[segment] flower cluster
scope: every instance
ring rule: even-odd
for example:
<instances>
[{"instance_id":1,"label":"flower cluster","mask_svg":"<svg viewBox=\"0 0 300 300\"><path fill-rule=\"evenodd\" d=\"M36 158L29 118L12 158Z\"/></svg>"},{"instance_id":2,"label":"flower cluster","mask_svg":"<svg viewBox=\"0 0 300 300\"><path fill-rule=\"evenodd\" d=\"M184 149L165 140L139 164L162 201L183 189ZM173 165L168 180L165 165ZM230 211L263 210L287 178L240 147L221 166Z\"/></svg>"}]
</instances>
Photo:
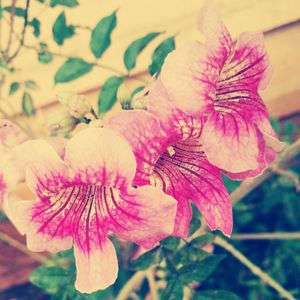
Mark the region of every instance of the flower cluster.
<instances>
[{"instance_id":1,"label":"flower cluster","mask_svg":"<svg viewBox=\"0 0 300 300\"><path fill-rule=\"evenodd\" d=\"M47 140L28 140L8 149L0 149L1 153L8 153L11 157L4 163L2 154L0 161L0 188L1 204L12 201L15 208L10 210L10 217L19 230L27 236L27 247L33 251L46 251L57 252L74 247L77 275L75 286L80 292L93 292L113 284L117 276L118 268L116 251L108 235L114 234L122 239L134 242L146 249L152 248L162 239L170 235L187 237L192 214L190 201L194 202L211 230L220 229L225 235L230 236L233 225L230 197L222 181L222 174L241 180L259 175L275 158L282 145L277 139L270 125L267 110L257 90L266 88L272 72L261 34L242 34L235 45L211 1L207 1L199 14L198 27L206 39L205 43L194 41L170 53L166 59L159 78L144 93L143 103L147 104L147 110L136 109L122 112L110 119L104 128L92 126L75 134L59 151ZM25 178L27 185L35 195L33 200L15 202L10 195L14 184L7 166L12 166L20 179ZM11 129L0 127L2 141L11 134Z\"/></svg>"}]
</instances>

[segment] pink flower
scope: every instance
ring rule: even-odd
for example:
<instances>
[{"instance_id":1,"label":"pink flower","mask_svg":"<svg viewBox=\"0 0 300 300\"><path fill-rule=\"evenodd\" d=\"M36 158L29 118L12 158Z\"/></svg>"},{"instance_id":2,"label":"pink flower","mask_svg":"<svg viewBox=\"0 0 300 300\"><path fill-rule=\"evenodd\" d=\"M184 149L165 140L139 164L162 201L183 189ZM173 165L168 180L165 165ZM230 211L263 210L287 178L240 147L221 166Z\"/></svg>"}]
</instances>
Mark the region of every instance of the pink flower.
<instances>
[{"instance_id":1,"label":"pink flower","mask_svg":"<svg viewBox=\"0 0 300 300\"><path fill-rule=\"evenodd\" d=\"M187 236L192 215L190 201L191 199L202 213L209 227L213 230L219 229L229 236L232 231L232 210L229 195L222 181L220 170L208 161L200 143L200 138L202 130L202 124L197 120L174 108L170 102L165 100L163 90L158 81L148 96L149 100L157 101L157 114L159 118L149 112L138 110L122 112L109 120L109 126L123 134L130 143L137 161L137 171L134 180L134 184L139 186L151 183L162 188L164 192L174 197L178 202L175 226L173 234L182 237Z\"/></svg>"},{"instance_id":2,"label":"pink flower","mask_svg":"<svg viewBox=\"0 0 300 300\"><path fill-rule=\"evenodd\" d=\"M201 117L205 120L201 142L204 150L209 161L220 168L226 170L231 177L241 179L260 174L275 157L277 152L282 149L282 144L277 139L270 125L267 110L257 90L266 88L272 74L272 68L263 41L263 34L242 33L235 45L214 6L213 1L206 1L200 13L197 26L206 38L206 44L194 41L170 53L166 60L161 73L161 80L168 94L168 98L175 108L193 117Z\"/></svg>"},{"instance_id":3,"label":"pink flower","mask_svg":"<svg viewBox=\"0 0 300 300\"><path fill-rule=\"evenodd\" d=\"M18 228L24 228L24 232L27 236L27 246L33 251L42 251L47 250L53 252L69 249L73 244L77 271L77 276L75 287L82 292L91 292L105 288L114 283L117 276L118 268L116 253L113 245L107 235L111 232L126 240L132 241L146 248L150 248L160 240L172 233L176 209L176 201L156 187L146 186L135 189L131 185L136 169L136 162L130 146L125 139L110 129L90 128L80 132L70 139L66 145L64 161L60 158L52 146L43 140L27 141L14 149L14 154L17 159L27 162L26 182L37 197L36 201L23 201L18 203L14 220Z\"/></svg>"}]
</instances>

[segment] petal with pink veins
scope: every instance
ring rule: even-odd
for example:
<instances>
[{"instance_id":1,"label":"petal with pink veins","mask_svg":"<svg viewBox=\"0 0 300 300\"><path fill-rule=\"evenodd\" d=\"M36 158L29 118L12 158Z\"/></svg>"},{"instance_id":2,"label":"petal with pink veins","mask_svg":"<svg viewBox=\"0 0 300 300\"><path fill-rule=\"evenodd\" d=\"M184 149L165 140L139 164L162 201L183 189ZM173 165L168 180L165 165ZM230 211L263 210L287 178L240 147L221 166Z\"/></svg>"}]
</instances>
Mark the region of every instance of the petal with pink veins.
<instances>
[{"instance_id":1,"label":"petal with pink veins","mask_svg":"<svg viewBox=\"0 0 300 300\"><path fill-rule=\"evenodd\" d=\"M116 252L114 246L110 240L106 239L100 244L92 244L90 252L86 253L79 247L75 243L74 247L74 251L77 273L75 285L76 289L82 293L91 293L96 291L101 290L106 288L114 283L117 277L118 271L118 264Z\"/></svg>"},{"instance_id":2,"label":"petal with pink veins","mask_svg":"<svg viewBox=\"0 0 300 300\"><path fill-rule=\"evenodd\" d=\"M134 184L139 186L149 184L149 178L153 172L154 165L161 154L170 142L167 140L169 139L162 131L158 120L154 115L142 110L133 110L131 111L124 111L111 118L108 123L108 127L118 131L123 135L130 144L133 152L134 152L137 163L137 169L134 181Z\"/></svg>"},{"instance_id":3,"label":"petal with pink veins","mask_svg":"<svg viewBox=\"0 0 300 300\"><path fill-rule=\"evenodd\" d=\"M209 56L209 50L202 44L197 41L193 41L175 50L168 55L164 63L161 73L161 80L167 91L170 100L175 107L188 114L195 115L199 115L212 106L216 85L222 65Z\"/></svg>"},{"instance_id":4,"label":"petal with pink veins","mask_svg":"<svg viewBox=\"0 0 300 300\"><path fill-rule=\"evenodd\" d=\"M206 44L212 53L213 56L217 57L224 63L225 61L232 51L233 43L232 39L219 14L215 6L214 1L210 0L206 0L199 13L197 20L198 29L203 33L206 39Z\"/></svg>"},{"instance_id":5,"label":"petal with pink veins","mask_svg":"<svg viewBox=\"0 0 300 300\"><path fill-rule=\"evenodd\" d=\"M132 241L147 249L154 247L160 240L172 234L174 227L174 223L177 206L176 200L172 197L164 193L161 189L151 186L145 186L135 189L131 189L127 194L121 194L118 196L112 193L110 195L114 202L119 202L118 209L116 210L118 223L111 223L113 232L123 239ZM119 196L119 201L115 198Z\"/></svg>"},{"instance_id":6,"label":"petal with pink veins","mask_svg":"<svg viewBox=\"0 0 300 300\"><path fill-rule=\"evenodd\" d=\"M229 195L222 181L219 169L210 164L206 158L202 148L198 141L192 139L179 142L173 146L174 154L165 152L156 164L154 178L155 184L161 186L165 192L171 195L180 202L192 200L202 213L209 227L213 230L218 229L222 231L227 235L230 235L232 230L232 210ZM189 222L191 217L189 209L185 212L187 205L180 203L178 206L177 216L175 228L179 235L183 237L187 234ZM183 223L181 223L181 216L185 217Z\"/></svg>"},{"instance_id":7,"label":"petal with pink veins","mask_svg":"<svg viewBox=\"0 0 300 300\"><path fill-rule=\"evenodd\" d=\"M203 148L209 161L219 168L232 173L238 173L259 168L260 164L264 162L264 158L262 154L265 146L256 126L251 121L246 119L237 112L227 111L229 112L216 113L212 114L205 125L203 131L202 140Z\"/></svg>"},{"instance_id":8,"label":"petal with pink veins","mask_svg":"<svg viewBox=\"0 0 300 300\"><path fill-rule=\"evenodd\" d=\"M58 192L61 188L65 186L68 180L67 167L65 163L60 158L52 146L44 140L32 140L24 142L24 143L13 148L13 156L16 160L16 162L21 169L26 169L26 180L30 189L40 197L47 197L47 195L51 195Z\"/></svg>"},{"instance_id":9,"label":"petal with pink veins","mask_svg":"<svg viewBox=\"0 0 300 300\"><path fill-rule=\"evenodd\" d=\"M121 189L127 188L132 182L136 171L136 160L128 142L119 134L117 132L107 128L97 128L93 127L82 131L77 134L67 143L65 151L65 160L69 167L72 171L70 177L79 184L91 184L106 185Z\"/></svg>"}]
</instances>

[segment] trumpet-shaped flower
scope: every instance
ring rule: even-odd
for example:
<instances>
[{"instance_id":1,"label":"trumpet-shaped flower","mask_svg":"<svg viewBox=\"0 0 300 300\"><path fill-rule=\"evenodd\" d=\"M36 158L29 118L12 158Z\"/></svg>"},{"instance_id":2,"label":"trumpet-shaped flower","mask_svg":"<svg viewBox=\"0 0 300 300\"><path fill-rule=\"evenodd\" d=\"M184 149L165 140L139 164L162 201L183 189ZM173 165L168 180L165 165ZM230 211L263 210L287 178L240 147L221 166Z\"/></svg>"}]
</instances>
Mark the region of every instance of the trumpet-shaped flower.
<instances>
[{"instance_id":1,"label":"trumpet-shaped flower","mask_svg":"<svg viewBox=\"0 0 300 300\"><path fill-rule=\"evenodd\" d=\"M161 80L168 93L168 98L177 109L195 117L204 116L205 120L201 141L208 160L222 169L226 170L231 177L243 179L249 176L255 176L262 172L269 162L275 158L277 152L281 150L282 144L277 139L270 125L267 110L257 90L266 88L272 74L272 70L263 40L262 34L241 34L235 46L231 37L214 7L213 1L207 1L199 14L198 27L206 39L205 44L194 41L170 53L166 60L161 73Z\"/></svg>"},{"instance_id":2,"label":"trumpet-shaped flower","mask_svg":"<svg viewBox=\"0 0 300 300\"><path fill-rule=\"evenodd\" d=\"M190 204L191 199L202 213L209 227L213 230L219 229L229 236L232 231L232 210L229 195L223 183L219 169L212 165L207 159L199 140L202 130L201 122L174 108L170 102L164 100L164 95L159 80L151 92L151 98L159 103L158 112L159 118L148 112L141 110L123 112L109 120L109 126L123 134L130 143L137 161L137 169L134 184L139 186L151 183L156 186L160 186L166 193L174 197L178 202L175 225L173 234L183 237L187 236L192 214Z\"/></svg>"},{"instance_id":3,"label":"trumpet-shaped flower","mask_svg":"<svg viewBox=\"0 0 300 300\"><path fill-rule=\"evenodd\" d=\"M116 253L113 245L107 235L112 232L123 239L133 241L146 248L151 248L161 239L172 233L177 205L174 199L157 188L150 186L137 188L130 187L136 171L136 163L133 152L125 139L111 129L90 128L80 132L70 139L66 145L64 161L59 157L54 149L47 142L40 140L27 141L14 149L14 155L19 160L26 161L27 165L26 180L28 185L37 196L37 200L19 202L16 206L15 222L19 228L23 227L26 235L28 248L34 251L47 251L55 252L71 248L73 244L77 271L77 276L75 287L82 292L91 292L105 288L115 281L118 269Z\"/></svg>"}]
</instances>

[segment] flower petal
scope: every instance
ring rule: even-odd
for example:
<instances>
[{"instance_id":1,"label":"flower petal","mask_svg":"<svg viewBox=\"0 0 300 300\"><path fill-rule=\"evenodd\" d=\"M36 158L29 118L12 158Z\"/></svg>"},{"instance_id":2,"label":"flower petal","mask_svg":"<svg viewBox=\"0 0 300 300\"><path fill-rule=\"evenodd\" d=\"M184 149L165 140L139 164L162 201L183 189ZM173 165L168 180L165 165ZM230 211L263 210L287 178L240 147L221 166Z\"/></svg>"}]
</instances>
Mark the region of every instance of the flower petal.
<instances>
[{"instance_id":1,"label":"flower petal","mask_svg":"<svg viewBox=\"0 0 300 300\"><path fill-rule=\"evenodd\" d=\"M229 195L222 181L220 173L218 169L209 163L205 156L200 144L197 140L189 139L191 140L181 141L174 145L174 154L165 153L161 158L156 165L154 179L157 184L162 186L165 192L175 197L180 202L192 200L197 206L202 213L208 225L212 230L219 229L223 231L226 235L230 235L232 230L232 213ZM182 232L186 233L188 229L181 228L180 217L175 220L178 222L175 227ZM177 208L183 211L177 212L177 216L185 214L183 210L184 205L180 204ZM186 220L190 219L189 211Z\"/></svg>"},{"instance_id":2,"label":"flower petal","mask_svg":"<svg viewBox=\"0 0 300 300\"><path fill-rule=\"evenodd\" d=\"M119 207L116 211L118 223L113 224L112 231L125 240L133 241L143 247L148 249L153 247L162 239L172 234L174 226L175 214L176 216L177 203L175 199L164 193L161 189L150 186L144 186L137 189L132 189L129 193L120 195Z\"/></svg>"},{"instance_id":3,"label":"flower petal","mask_svg":"<svg viewBox=\"0 0 300 300\"><path fill-rule=\"evenodd\" d=\"M258 130L251 120L237 113L229 111L228 113L215 113L210 116L204 127L201 141L208 160L213 164L221 169L234 173L243 172L259 168L260 163L264 163L264 143L260 137Z\"/></svg>"},{"instance_id":4,"label":"flower petal","mask_svg":"<svg viewBox=\"0 0 300 300\"><path fill-rule=\"evenodd\" d=\"M171 101L165 87L159 78L151 87L147 96L148 111L158 117L160 122L161 127L166 135L175 143L179 139L184 139L192 137L198 138L201 134L202 128L202 118L195 118L188 115L179 109L174 106Z\"/></svg>"},{"instance_id":5,"label":"flower petal","mask_svg":"<svg viewBox=\"0 0 300 300\"><path fill-rule=\"evenodd\" d=\"M89 128L78 133L70 140L66 146L65 155L65 160L69 165L72 170L73 174L69 174L74 182L86 184L99 184L111 186L117 188L125 188L130 185L134 177L136 169L136 162L132 151L129 144L124 138L115 131L107 128Z\"/></svg>"},{"instance_id":6,"label":"flower petal","mask_svg":"<svg viewBox=\"0 0 300 300\"><path fill-rule=\"evenodd\" d=\"M197 41L193 41L177 49L169 54L166 59L162 68L161 75L161 80L167 91L170 100L175 107L188 114L192 114L193 115L202 113L207 108L212 106L216 84L222 66L222 61L216 61L211 59L209 49Z\"/></svg>"},{"instance_id":7,"label":"flower petal","mask_svg":"<svg viewBox=\"0 0 300 300\"><path fill-rule=\"evenodd\" d=\"M203 33L206 38L206 44L208 48L212 51L214 56L222 59L224 63L227 58L230 54L232 50L233 42L230 35L223 22L215 6L214 1L210 0L206 0L199 13L197 20L198 29Z\"/></svg>"},{"instance_id":8,"label":"flower petal","mask_svg":"<svg viewBox=\"0 0 300 300\"><path fill-rule=\"evenodd\" d=\"M43 140L31 140L13 148L13 156L21 169L27 169L26 174L26 180L28 185L34 193L36 193L40 198L58 192L66 183L68 181L67 168L63 161L60 158L52 146Z\"/></svg>"},{"instance_id":9,"label":"flower petal","mask_svg":"<svg viewBox=\"0 0 300 300\"><path fill-rule=\"evenodd\" d=\"M85 253L82 249L75 244L74 247L74 252L77 271L77 276L75 284L76 289L82 293L91 293L106 288L115 282L118 272L118 264L116 252L114 247L112 243L108 238L100 245L94 244L91 249L89 253Z\"/></svg>"},{"instance_id":10,"label":"flower petal","mask_svg":"<svg viewBox=\"0 0 300 300\"><path fill-rule=\"evenodd\" d=\"M134 184L139 186L149 184L149 178L153 171L154 165L161 154L169 144L168 137L164 136L161 130L158 119L153 115L145 111L139 110L135 110L131 111L124 111L113 117L109 121L108 126L113 129L116 130L122 134L130 144L133 152L134 152L137 163L137 169Z\"/></svg>"}]
</instances>

